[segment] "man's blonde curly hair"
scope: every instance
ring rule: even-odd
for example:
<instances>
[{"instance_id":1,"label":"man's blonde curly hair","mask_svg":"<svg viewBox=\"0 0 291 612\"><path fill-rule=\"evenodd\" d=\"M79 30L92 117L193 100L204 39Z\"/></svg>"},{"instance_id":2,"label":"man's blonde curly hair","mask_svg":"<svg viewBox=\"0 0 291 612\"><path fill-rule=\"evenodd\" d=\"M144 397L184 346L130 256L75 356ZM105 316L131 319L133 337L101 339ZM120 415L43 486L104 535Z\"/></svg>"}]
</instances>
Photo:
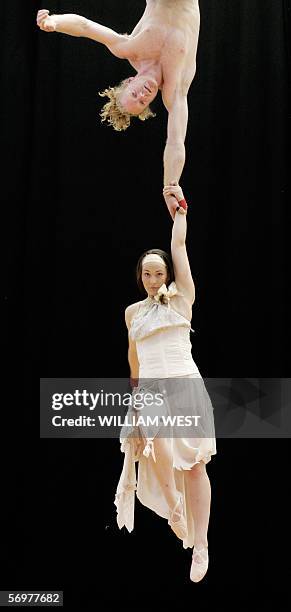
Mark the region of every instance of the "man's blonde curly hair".
<instances>
[{"instance_id":1,"label":"man's blonde curly hair","mask_svg":"<svg viewBox=\"0 0 291 612\"><path fill-rule=\"evenodd\" d=\"M155 115L148 106L143 112L138 115L134 115L127 112L123 108L118 102L118 98L127 84L126 79L118 85L114 87L110 87L99 93L100 97L108 97L109 101L103 107L100 113L101 119L102 122L106 121L117 131L126 130L130 125L132 117L137 117L143 121L151 117L155 117Z\"/></svg>"}]
</instances>

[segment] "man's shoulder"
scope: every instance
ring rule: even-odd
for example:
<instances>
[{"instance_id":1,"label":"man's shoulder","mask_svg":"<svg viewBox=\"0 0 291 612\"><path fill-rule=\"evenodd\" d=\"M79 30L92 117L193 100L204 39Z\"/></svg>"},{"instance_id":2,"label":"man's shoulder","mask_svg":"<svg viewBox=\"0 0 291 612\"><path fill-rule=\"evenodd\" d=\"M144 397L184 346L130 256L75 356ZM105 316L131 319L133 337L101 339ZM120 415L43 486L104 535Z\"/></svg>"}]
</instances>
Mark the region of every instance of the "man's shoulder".
<instances>
[{"instance_id":1,"label":"man's shoulder","mask_svg":"<svg viewBox=\"0 0 291 612\"><path fill-rule=\"evenodd\" d=\"M112 54L116 57L120 59L125 59L129 60L129 58L131 54L131 39L130 35L124 34L118 34L116 38L108 47Z\"/></svg>"}]
</instances>

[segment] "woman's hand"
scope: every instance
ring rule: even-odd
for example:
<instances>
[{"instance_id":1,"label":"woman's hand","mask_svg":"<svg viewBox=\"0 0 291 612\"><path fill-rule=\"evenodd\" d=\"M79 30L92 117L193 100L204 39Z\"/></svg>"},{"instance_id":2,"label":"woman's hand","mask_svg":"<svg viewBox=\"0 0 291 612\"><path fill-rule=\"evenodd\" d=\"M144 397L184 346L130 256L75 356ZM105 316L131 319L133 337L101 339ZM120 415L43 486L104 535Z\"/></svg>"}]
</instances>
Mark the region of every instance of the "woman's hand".
<instances>
[{"instance_id":1,"label":"woman's hand","mask_svg":"<svg viewBox=\"0 0 291 612\"><path fill-rule=\"evenodd\" d=\"M178 212L181 214L187 214L183 207L179 207L177 211L178 202L184 199L183 191L180 186L175 183L171 185L164 187L163 191L163 195L169 211L172 218L174 220L176 212Z\"/></svg>"},{"instance_id":2,"label":"woman's hand","mask_svg":"<svg viewBox=\"0 0 291 612\"><path fill-rule=\"evenodd\" d=\"M174 221L175 216L178 203L175 197L171 195L166 195L164 192L164 198L168 209L172 219Z\"/></svg>"},{"instance_id":3,"label":"woman's hand","mask_svg":"<svg viewBox=\"0 0 291 612\"><path fill-rule=\"evenodd\" d=\"M56 21L54 17L55 16L49 16L49 11L45 9L42 9L38 11L37 16L37 24L39 28L43 31L48 32L54 32L56 29Z\"/></svg>"}]
</instances>

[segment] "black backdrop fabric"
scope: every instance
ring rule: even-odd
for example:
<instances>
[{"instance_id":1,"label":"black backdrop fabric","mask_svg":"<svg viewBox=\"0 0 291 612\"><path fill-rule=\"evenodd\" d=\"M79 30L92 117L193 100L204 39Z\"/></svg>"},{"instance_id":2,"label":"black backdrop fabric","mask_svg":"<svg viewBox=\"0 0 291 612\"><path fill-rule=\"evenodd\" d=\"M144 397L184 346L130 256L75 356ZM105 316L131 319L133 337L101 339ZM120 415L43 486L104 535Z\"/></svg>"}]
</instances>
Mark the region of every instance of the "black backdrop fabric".
<instances>
[{"instance_id":1,"label":"black backdrop fabric","mask_svg":"<svg viewBox=\"0 0 291 612\"><path fill-rule=\"evenodd\" d=\"M5 219L4 237L7 268L3 296L8 310L11 334L8 350L12 364L24 365L17 344L24 334L26 381L38 377L128 377L127 334L124 322L124 307L140 298L135 282L135 264L143 249L158 247L169 250L172 223L162 198L162 158L166 135L167 115L159 98L153 105L157 117L146 122L135 121L130 129L121 134L100 123L102 101L97 92L135 73L131 67L91 40L39 32L35 23L37 9L78 13L122 32L130 32L143 12L144 0L70 0L41 2L16 0L1 2L1 69L2 203ZM193 355L204 377L280 377L289 375L287 285L288 242L286 216L289 135L290 3L286 0L200 0L201 24L196 77L189 92L189 122L186 143L186 162L181 182L189 204L187 246L197 294L193 315ZM192 584L185 585L185 566L179 546L156 516L138 505L136 531L130 536L117 531L113 498L122 462L117 441L37 440L37 431L28 443L21 438L15 447L16 466L12 476L17 484L9 511L10 543L23 542L16 556L7 552L3 588L63 588L67 593L67 608L75 601L85 609L93 609L99 603L138 602L139 607L166 605L188 597L203 610L208 610L212 596L219 606L250 606L252 601L283 602L280 557L269 549L282 537L275 522L279 521L283 530L285 512L282 469L288 456L288 440L221 440L209 471L213 486L211 529L213 556L208 579L194 591ZM28 484L38 492L33 504L28 493ZM33 411L34 426L37 419L37 401Z\"/></svg>"}]
</instances>

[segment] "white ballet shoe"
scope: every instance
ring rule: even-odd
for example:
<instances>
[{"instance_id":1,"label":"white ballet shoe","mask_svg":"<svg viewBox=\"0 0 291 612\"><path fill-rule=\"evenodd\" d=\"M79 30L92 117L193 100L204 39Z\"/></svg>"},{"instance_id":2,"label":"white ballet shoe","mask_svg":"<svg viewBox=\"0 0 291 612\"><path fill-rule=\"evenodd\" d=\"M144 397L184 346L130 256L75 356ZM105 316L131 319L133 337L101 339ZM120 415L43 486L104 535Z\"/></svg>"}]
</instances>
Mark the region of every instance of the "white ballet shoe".
<instances>
[{"instance_id":1,"label":"white ballet shoe","mask_svg":"<svg viewBox=\"0 0 291 612\"><path fill-rule=\"evenodd\" d=\"M187 525L186 520L184 516L183 499L181 494L180 494L174 508L170 513L170 517L168 523L178 538L182 540L186 539L187 533ZM177 509L180 503L181 504L181 508L179 512Z\"/></svg>"},{"instance_id":2,"label":"white ballet shoe","mask_svg":"<svg viewBox=\"0 0 291 612\"><path fill-rule=\"evenodd\" d=\"M197 549L194 547L193 551L191 568L190 571L190 580L196 583L202 580L206 573L208 569L209 560L208 553L208 547L204 547L200 549Z\"/></svg>"}]
</instances>

